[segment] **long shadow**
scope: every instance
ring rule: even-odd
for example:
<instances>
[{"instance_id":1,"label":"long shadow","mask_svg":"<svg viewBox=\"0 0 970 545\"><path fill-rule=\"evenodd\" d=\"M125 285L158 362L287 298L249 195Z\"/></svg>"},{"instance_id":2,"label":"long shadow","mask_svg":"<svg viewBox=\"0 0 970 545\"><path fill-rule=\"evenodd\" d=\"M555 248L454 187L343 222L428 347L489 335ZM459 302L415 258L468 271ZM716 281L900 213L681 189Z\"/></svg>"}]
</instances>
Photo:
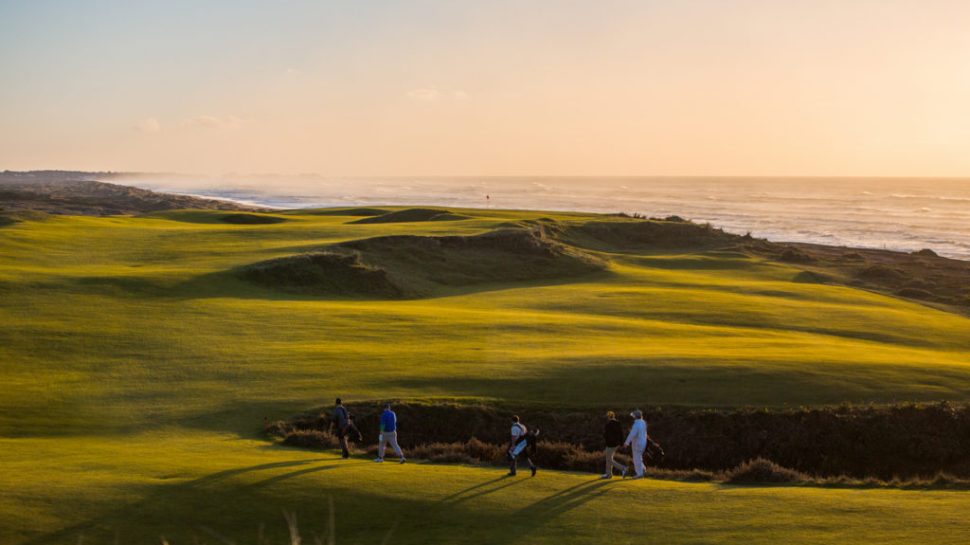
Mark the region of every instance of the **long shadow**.
<instances>
[{"instance_id":1,"label":"long shadow","mask_svg":"<svg viewBox=\"0 0 970 545\"><path fill-rule=\"evenodd\" d=\"M508 540L519 540L530 533L538 531L555 519L575 509L604 495L609 491L605 488L612 483L601 480L596 480L582 483L562 490L539 500L518 510L513 516L520 521L520 525L509 530Z\"/></svg>"},{"instance_id":2,"label":"long shadow","mask_svg":"<svg viewBox=\"0 0 970 545\"><path fill-rule=\"evenodd\" d=\"M246 473L289 467L301 466L325 460L326 458L297 460L268 463L219 471L187 482L157 486L142 499L89 519L52 532L47 533L25 541L22 545L40 545L55 542L66 541L70 538L76 538L81 542L86 531L93 530L110 525L111 521L119 519L127 513L137 512L160 503L176 500L180 495L188 493L200 493L199 488L219 481ZM253 488L259 488L276 481L300 475L333 468L333 465L318 467L313 467L287 473L257 482Z\"/></svg>"},{"instance_id":3,"label":"long shadow","mask_svg":"<svg viewBox=\"0 0 970 545\"><path fill-rule=\"evenodd\" d=\"M247 467L231 469L218 472L184 483L180 485L189 488L210 483L219 480L249 472L280 468L299 466L326 460L326 458L320 458L316 459L287 461L285 462L276 462L256 465Z\"/></svg>"},{"instance_id":4,"label":"long shadow","mask_svg":"<svg viewBox=\"0 0 970 545\"><path fill-rule=\"evenodd\" d=\"M313 473L319 472L336 468L338 465L327 465L325 466L317 466L294 471L275 476L259 481L247 485L247 488L253 489L265 487L279 482L285 480Z\"/></svg>"},{"instance_id":5,"label":"long shadow","mask_svg":"<svg viewBox=\"0 0 970 545\"><path fill-rule=\"evenodd\" d=\"M521 509L520 513L532 515L549 515L556 516L562 512L579 506L587 502L597 495L591 495L591 492L599 490L611 484L602 480L596 480L582 483L562 490L552 495L537 501ZM605 490L600 492L605 493Z\"/></svg>"},{"instance_id":6,"label":"long shadow","mask_svg":"<svg viewBox=\"0 0 970 545\"><path fill-rule=\"evenodd\" d=\"M487 484L492 484L503 480L508 481L503 484L486 489L481 489L481 485L472 487L451 496L456 496L446 502L442 500L441 505L445 507L453 507L472 499L491 494L503 489L511 487L524 481L524 479L515 479L511 477L503 477L488 482ZM468 490L479 489L476 492L465 494Z\"/></svg>"},{"instance_id":7,"label":"long shadow","mask_svg":"<svg viewBox=\"0 0 970 545\"><path fill-rule=\"evenodd\" d=\"M447 503L460 496L467 493L487 486L496 483L506 480L508 476L501 476L488 481L483 482L453 493L438 500L439 503Z\"/></svg>"}]
</instances>

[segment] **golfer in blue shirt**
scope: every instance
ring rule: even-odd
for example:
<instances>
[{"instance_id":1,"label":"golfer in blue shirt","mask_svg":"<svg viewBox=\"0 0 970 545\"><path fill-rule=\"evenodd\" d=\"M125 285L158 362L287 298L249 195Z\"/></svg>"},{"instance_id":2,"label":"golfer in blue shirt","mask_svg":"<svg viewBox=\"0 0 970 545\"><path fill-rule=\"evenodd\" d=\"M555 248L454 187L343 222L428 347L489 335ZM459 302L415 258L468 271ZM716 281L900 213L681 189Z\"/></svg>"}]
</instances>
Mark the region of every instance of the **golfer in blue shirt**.
<instances>
[{"instance_id":1,"label":"golfer in blue shirt","mask_svg":"<svg viewBox=\"0 0 970 545\"><path fill-rule=\"evenodd\" d=\"M400 447L397 440L397 422L396 415L391 409L390 403L386 403L380 418L379 452L378 456L374 461L380 463L384 461L385 446L389 444L399 459L402 465L406 460Z\"/></svg>"}]
</instances>

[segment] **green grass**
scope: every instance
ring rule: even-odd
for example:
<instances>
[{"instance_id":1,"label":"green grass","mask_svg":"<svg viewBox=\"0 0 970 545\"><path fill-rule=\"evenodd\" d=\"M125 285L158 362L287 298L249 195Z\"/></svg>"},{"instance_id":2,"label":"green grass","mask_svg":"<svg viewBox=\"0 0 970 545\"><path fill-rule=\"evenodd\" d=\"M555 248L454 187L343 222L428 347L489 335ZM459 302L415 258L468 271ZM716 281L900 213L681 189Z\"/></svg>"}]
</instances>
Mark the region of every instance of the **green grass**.
<instances>
[{"instance_id":1,"label":"green grass","mask_svg":"<svg viewBox=\"0 0 970 545\"><path fill-rule=\"evenodd\" d=\"M270 543L288 543L282 510L296 514L306 543L328 531L329 498L333 498L338 543L378 543L392 530L391 543L602 543L604 539L619 544L659 541L666 543L964 543L970 524L965 514L970 502L967 492L795 487L739 487L659 481L600 481L592 475L544 472L535 477L504 478L503 470L455 466L376 464L364 459L340 460L333 455L286 449L224 434L177 431L162 431L125 437L0 440L6 461L0 512L20 514L3 520L0 542L11 543L157 543L162 535L172 544L193 543L195 537L217 544L205 528L239 543L255 543L261 524ZM47 530L36 532L37 523ZM37 462L56 459L56 464Z\"/></svg>"},{"instance_id":2,"label":"green grass","mask_svg":"<svg viewBox=\"0 0 970 545\"><path fill-rule=\"evenodd\" d=\"M851 288L792 281L802 269L729 253L613 255L609 271L584 277L528 283L484 284L405 302L292 295L246 283L227 271L255 262L310 251L335 242L393 234L478 234L500 225L543 217L582 222L588 215L455 209L465 220L350 225L356 217L309 211L275 214L286 222L236 226L219 220L223 212L183 211L132 218L55 217L0 227L0 523L2 543L77 542L77 530L110 540L115 527L145 543L164 533L174 544L202 524L252 543L258 521L282 536L281 508L299 512L306 529L323 528L326 495L336 495L339 530L349 541L379 539L387 529L374 521L384 509L401 518L400 542L501 541L522 534L529 542L558 541L592 542L606 531L617 532L619 542L643 540L629 526L663 531L669 542L814 542L827 540L883 542L934 541L968 532L958 513L969 506L966 493L788 488L737 488L652 482L593 485L587 476L555 474L442 506L439 499L499 476L495 470L420 465L376 468L357 462L331 469L331 458L271 446L255 437L264 417L279 418L342 396L355 400L395 398L495 400L510 404L629 407L635 405L776 406L948 399L970 401L970 319L924 306ZM293 466L245 469L293 461Z\"/></svg>"}]
</instances>

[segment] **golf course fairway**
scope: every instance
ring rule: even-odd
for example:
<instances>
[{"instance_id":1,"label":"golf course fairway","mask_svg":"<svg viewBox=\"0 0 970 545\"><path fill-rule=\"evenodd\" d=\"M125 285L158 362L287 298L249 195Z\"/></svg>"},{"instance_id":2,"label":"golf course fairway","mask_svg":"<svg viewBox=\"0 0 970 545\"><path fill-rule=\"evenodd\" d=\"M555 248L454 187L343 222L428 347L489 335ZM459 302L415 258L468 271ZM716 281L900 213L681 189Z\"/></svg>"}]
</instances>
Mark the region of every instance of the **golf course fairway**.
<instances>
[{"instance_id":1,"label":"golf course fairway","mask_svg":"<svg viewBox=\"0 0 970 545\"><path fill-rule=\"evenodd\" d=\"M599 482L596 475L541 470L537 477L504 478L502 468L410 463L403 466L277 446L261 433L263 423L344 398L348 401L441 400L550 408L665 406L770 408L918 401L970 402L970 319L958 313L843 285L795 281L805 267L730 251L694 249L620 251L585 245L558 253L562 277L511 259L506 266L518 276L462 284L458 279L507 248L488 248L447 270L388 250L374 258L416 273L399 297L282 289L248 280L244 272L260 264L372 237L415 235L416 253L429 236L470 236L536 224L567 226L593 220L627 222L627 218L560 213L453 209L443 216L360 222L360 211L307 210L272 213L267 221L233 218L220 211L176 211L132 217L53 216L0 226L0 543L15 545L57 543L227 543L282 544L291 538L283 513L296 516L303 543L326 542L331 528L338 543L603 543L727 543L967 543L970 539L970 492L876 487L744 486L652 480ZM354 266L367 278L380 278L373 268ZM400 422L402 436L419 422Z\"/></svg>"}]
</instances>

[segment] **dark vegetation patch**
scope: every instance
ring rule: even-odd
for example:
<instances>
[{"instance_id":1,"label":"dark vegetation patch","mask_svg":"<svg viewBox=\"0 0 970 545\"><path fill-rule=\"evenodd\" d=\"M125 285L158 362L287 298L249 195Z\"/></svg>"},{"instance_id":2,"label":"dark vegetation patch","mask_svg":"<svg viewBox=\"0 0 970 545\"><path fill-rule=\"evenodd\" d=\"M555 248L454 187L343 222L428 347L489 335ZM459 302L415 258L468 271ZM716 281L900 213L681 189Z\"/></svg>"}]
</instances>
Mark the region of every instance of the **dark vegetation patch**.
<instances>
[{"instance_id":1,"label":"dark vegetation patch","mask_svg":"<svg viewBox=\"0 0 970 545\"><path fill-rule=\"evenodd\" d=\"M619 252L629 251L676 250L700 250L718 248L737 242L742 237L726 233L707 224L698 224L677 218L661 220L631 221L589 221L584 223L567 225L561 229L560 237L567 242L581 247L599 250Z\"/></svg>"},{"instance_id":2,"label":"dark vegetation patch","mask_svg":"<svg viewBox=\"0 0 970 545\"><path fill-rule=\"evenodd\" d=\"M725 472L724 482L731 484L776 483L788 483L805 482L809 480L809 476L803 473L786 468L764 458L757 458L743 463L735 468Z\"/></svg>"},{"instance_id":3,"label":"dark vegetation patch","mask_svg":"<svg viewBox=\"0 0 970 545\"><path fill-rule=\"evenodd\" d=\"M810 244L780 244L763 241L753 241L739 245L750 253L778 261L803 264L811 267L811 271L830 277L831 282L926 302L956 307L964 313L970 313L970 298L966 292L966 286L970 286L970 262L940 257L930 250L908 253L869 249L858 249Z\"/></svg>"},{"instance_id":4,"label":"dark vegetation patch","mask_svg":"<svg viewBox=\"0 0 970 545\"><path fill-rule=\"evenodd\" d=\"M219 221L230 224L247 225L254 225L277 224L287 221L286 219L278 216L264 214L244 213L235 213L233 214L226 214L219 217Z\"/></svg>"},{"instance_id":5,"label":"dark vegetation patch","mask_svg":"<svg viewBox=\"0 0 970 545\"><path fill-rule=\"evenodd\" d=\"M888 266L882 265L873 265L861 270L856 273L856 277L863 280L867 280L877 282L893 283L902 281L906 279L906 275L902 270Z\"/></svg>"},{"instance_id":6,"label":"dark vegetation patch","mask_svg":"<svg viewBox=\"0 0 970 545\"><path fill-rule=\"evenodd\" d=\"M810 480L829 483L890 482L928 483L938 479L967 483L970 478L970 406L942 403L782 410L707 410L680 408L658 408L645 411L651 436L664 447L665 455L659 469L682 475L719 475L722 480L762 479L758 482L779 482L783 479ZM394 405L402 428L399 439L404 447L435 461L501 463L511 409L496 406L404 403ZM603 411L551 411L539 408L515 409L527 426L541 429L538 457L544 467L588 471L601 471ZM291 445L331 449L336 442L329 434L329 410L319 410L268 425L267 432ZM379 411L377 404L356 404L349 407L367 445L375 442ZM777 466L750 460L768 459ZM628 417L621 419L628 429L631 422Z\"/></svg>"},{"instance_id":7,"label":"dark vegetation patch","mask_svg":"<svg viewBox=\"0 0 970 545\"><path fill-rule=\"evenodd\" d=\"M801 283L818 283L825 284L834 282L833 278L827 275L813 271L801 271L793 277L793 281Z\"/></svg>"},{"instance_id":8,"label":"dark vegetation patch","mask_svg":"<svg viewBox=\"0 0 970 545\"><path fill-rule=\"evenodd\" d=\"M243 269L243 277L265 286L305 293L342 295L365 294L389 297L420 297L471 286L486 284L564 279L604 270L607 263L593 255L562 244L548 237L539 229L500 229L475 236L423 236L407 235L378 237L335 244L319 253L280 259L255 264Z\"/></svg>"},{"instance_id":9,"label":"dark vegetation patch","mask_svg":"<svg viewBox=\"0 0 970 545\"><path fill-rule=\"evenodd\" d=\"M925 300L930 299L933 297L932 293L924 289L912 287L906 287L896 291L895 294L902 297Z\"/></svg>"},{"instance_id":10,"label":"dark vegetation patch","mask_svg":"<svg viewBox=\"0 0 970 545\"><path fill-rule=\"evenodd\" d=\"M402 291L391 280L385 270L363 264L358 254L346 254L330 252L318 252L279 258L250 265L240 269L239 273L242 278L259 285L289 292L316 295L331 295L335 294L386 297L401 297Z\"/></svg>"},{"instance_id":11,"label":"dark vegetation patch","mask_svg":"<svg viewBox=\"0 0 970 545\"><path fill-rule=\"evenodd\" d=\"M348 222L354 224L398 223L411 222L444 221L454 221L468 219L471 217L452 213L448 210L424 208L413 208L389 212L374 216Z\"/></svg>"},{"instance_id":12,"label":"dark vegetation patch","mask_svg":"<svg viewBox=\"0 0 970 545\"><path fill-rule=\"evenodd\" d=\"M546 226L565 242L579 247L615 252L685 251L690 252L732 251L785 263L805 266L806 270L792 279L799 282L837 283L926 302L956 307L964 313L970 313L970 294L965 290L970 284L970 262L941 257L929 248L912 253L795 243L777 243L723 232L708 225L697 224L679 217L634 221L592 221L584 223Z\"/></svg>"},{"instance_id":13,"label":"dark vegetation patch","mask_svg":"<svg viewBox=\"0 0 970 545\"><path fill-rule=\"evenodd\" d=\"M816 260L806 253L797 249L790 248L786 248L779 257L779 260L788 263L812 263Z\"/></svg>"}]
</instances>

